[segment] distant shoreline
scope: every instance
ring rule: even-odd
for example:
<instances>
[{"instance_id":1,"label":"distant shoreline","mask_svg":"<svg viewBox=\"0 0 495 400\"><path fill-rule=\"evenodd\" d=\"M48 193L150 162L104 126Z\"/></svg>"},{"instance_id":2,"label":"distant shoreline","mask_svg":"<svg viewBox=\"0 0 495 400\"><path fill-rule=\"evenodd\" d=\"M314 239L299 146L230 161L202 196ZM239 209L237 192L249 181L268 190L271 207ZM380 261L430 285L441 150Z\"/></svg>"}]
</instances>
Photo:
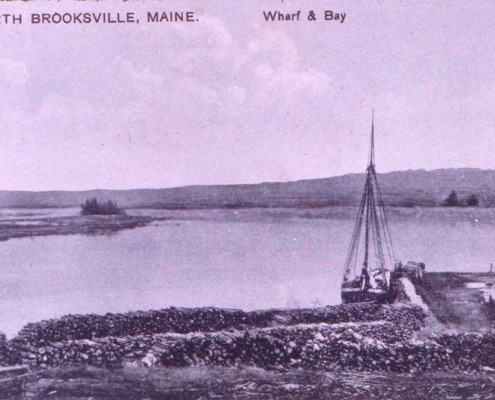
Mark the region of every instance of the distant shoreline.
<instances>
[{"instance_id":1,"label":"distant shoreline","mask_svg":"<svg viewBox=\"0 0 495 400\"><path fill-rule=\"evenodd\" d=\"M341 208L357 208L359 204L331 204L290 206L282 205L254 205L232 206L195 206L179 205L171 207L161 206L134 206L122 208L124 211L133 210L152 210L175 211L188 211L227 210L240 210L263 209L269 210L286 209L301 209L299 210L310 209ZM491 205L469 206L465 205L453 206L431 205L385 205L387 209L444 209L448 210L485 209L495 209L495 204ZM39 210L62 209L79 209L79 206L47 206L38 205L34 206L1 206L0 210Z\"/></svg>"},{"instance_id":2,"label":"distant shoreline","mask_svg":"<svg viewBox=\"0 0 495 400\"><path fill-rule=\"evenodd\" d=\"M342 206L358 205L362 195L365 176L361 173L333 177L283 182L267 182L254 184L201 185L153 189L108 190L104 189L75 191L0 191L0 208L41 208L78 207L88 199L96 198L100 201L114 201L120 208L195 209L226 208L230 209L251 208L288 208ZM443 205L451 192L455 191L459 205L466 205L471 197L476 196L478 207L495 207L495 170L484 170L472 168L457 168L459 169L414 170L378 173L378 179L385 206L414 207L435 207Z\"/></svg>"},{"instance_id":3,"label":"distant shoreline","mask_svg":"<svg viewBox=\"0 0 495 400\"><path fill-rule=\"evenodd\" d=\"M173 220L212 220L265 221L297 218L304 219L332 219L337 218L350 219L354 218L357 206L341 206L295 207L254 207L232 208L219 207L201 208L177 208L173 209L141 207L128 208L126 215L92 216L81 216L75 207L49 207L45 208L11 207L0 208L0 241L16 238L81 234L92 235L105 235L124 230L147 226L154 221ZM459 221L463 220L479 223L490 223L495 222L495 207L431 207L418 206L414 207L387 207L387 214L395 219L423 218L436 219L452 218ZM43 214L42 210L55 210L58 209L74 209L74 215L54 216ZM17 210L21 212L6 213L2 215L2 211ZM39 213L29 211L39 210Z\"/></svg>"}]
</instances>

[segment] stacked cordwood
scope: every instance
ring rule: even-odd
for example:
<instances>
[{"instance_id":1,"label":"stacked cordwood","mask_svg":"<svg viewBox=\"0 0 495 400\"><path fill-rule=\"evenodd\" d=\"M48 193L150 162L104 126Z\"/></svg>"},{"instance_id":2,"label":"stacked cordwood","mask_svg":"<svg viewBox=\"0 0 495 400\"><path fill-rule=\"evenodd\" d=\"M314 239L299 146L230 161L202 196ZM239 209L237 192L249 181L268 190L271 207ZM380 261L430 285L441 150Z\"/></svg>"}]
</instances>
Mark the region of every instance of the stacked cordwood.
<instances>
[{"instance_id":1,"label":"stacked cordwood","mask_svg":"<svg viewBox=\"0 0 495 400\"><path fill-rule=\"evenodd\" d=\"M92 340L86 339L64 341L29 349L25 354L26 363L41 367L78 364L105 365L120 363L127 361L139 361L151 354L152 358L167 366L181 367L191 365L220 365L224 366L251 365L267 368L278 367L287 367L311 361L314 357L313 352L325 343L330 341L334 347L341 340L363 340L368 343L370 336L376 337L379 342L388 344L411 339L412 332L404 327L398 327L391 322L380 321L367 323L317 324L304 324L255 329L243 331L232 330L209 333L198 333L180 334L172 333L137 336L96 338Z\"/></svg>"},{"instance_id":2,"label":"stacked cordwood","mask_svg":"<svg viewBox=\"0 0 495 400\"><path fill-rule=\"evenodd\" d=\"M70 315L57 319L47 320L26 325L14 340L19 343L24 343L38 347L49 343L72 340L145 335L170 332L178 333L201 332L214 332L232 329L241 330L281 325L293 325L305 323L321 323L366 322L383 320L401 324L413 324L410 329L418 329L422 322L423 314L418 308L406 305L388 306L373 304L357 304L322 307L313 309L269 310L246 312L239 310L208 308L171 308L159 310L132 312L123 314L87 315Z\"/></svg>"},{"instance_id":3,"label":"stacked cordwood","mask_svg":"<svg viewBox=\"0 0 495 400\"><path fill-rule=\"evenodd\" d=\"M196 365L229 366L249 365L270 369L285 369L296 368L328 370L416 372L420 371L455 371L472 372L495 371L495 333L445 333L430 335L428 340L415 340L415 332L423 326L425 314L419 307L408 305L383 305L361 304L297 310L274 310L247 312L211 308L195 309L168 309L155 311L120 314L70 316L28 325L23 329L18 337L10 341L0 335L0 363L7 364L22 362L36 368L66 365L120 365L126 362L153 364L175 367Z\"/></svg>"},{"instance_id":4,"label":"stacked cordwood","mask_svg":"<svg viewBox=\"0 0 495 400\"><path fill-rule=\"evenodd\" d=\"M0 333L0 366L5 366L19 364L21 363L21 359L20 354L17 348L10 343L6 338L5 334Z\"/></svg>"},{"instance_id":5,"label":"stacked cordwood","mask_svg":"<svg viewBox=\"0 0 495 400\"><path fill-rule=\"evenodd\" d=\"M196 309L182 309L172 308L163 310L122 314L90 315L72 315L57 319L27 325L12 342L24 362L34 367L43 367L74 364L104 365L141 360L147 356L165 365L178 366L194 364L217 365L255 365L270 368L301 366L310 366L327 369L345 365L346 353L342 351L348 343L372 346L375 341L387 346L411 340L413 332L423 325L424 314L418 307L403 305L388 306L367 304L294 310L271 310L251 312L210 308ZM325 351L333 354L320 359L318 354Z\"/></svg>"}]
</instances>

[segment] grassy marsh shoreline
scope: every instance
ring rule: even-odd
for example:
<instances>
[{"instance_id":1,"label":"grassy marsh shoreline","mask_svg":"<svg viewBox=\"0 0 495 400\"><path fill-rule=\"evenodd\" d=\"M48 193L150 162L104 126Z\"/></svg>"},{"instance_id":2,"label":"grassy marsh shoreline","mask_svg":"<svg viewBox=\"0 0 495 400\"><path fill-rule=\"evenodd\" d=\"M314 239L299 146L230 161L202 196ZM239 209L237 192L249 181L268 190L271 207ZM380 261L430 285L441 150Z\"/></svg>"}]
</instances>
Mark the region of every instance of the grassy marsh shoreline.
<instances>
[{"instance_id":1,"label":"grassy marsh shoreline","mask_svg":"<svg viewBox=\"0 0 495 400\"><path fill-rule=\"evenodd\" d=\"M155 219L148 216L133 216L123 215L101 216L77 216L29 218L2 220L0 223L0 241L3 241L14 238L22 238L55 235L64 235L83 234L90 235L109 234L123 230L146 226Z\"/></svg>"}]
</instances>

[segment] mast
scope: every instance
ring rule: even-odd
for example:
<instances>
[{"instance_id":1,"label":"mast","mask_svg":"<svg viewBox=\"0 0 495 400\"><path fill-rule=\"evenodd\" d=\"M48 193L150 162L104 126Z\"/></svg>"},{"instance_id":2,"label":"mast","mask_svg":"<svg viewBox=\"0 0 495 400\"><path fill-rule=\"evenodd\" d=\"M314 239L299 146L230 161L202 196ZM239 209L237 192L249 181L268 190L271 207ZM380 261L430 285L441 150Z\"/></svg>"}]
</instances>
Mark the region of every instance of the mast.
<instances>
[{"instance_id":1,"label":"mast","mask_svg":"<svg viewBox=\"0 0 495 400\"><path fill-rule=\"evenodd\" d=\"M370 141L370 147L369 160L367 170L367 177L365 187L365 193L367 198L366 207L365 240L365 244L364 267L368 268L369 254L370 223L373 216L373 214L369 212L372 207L373 192L372 183L372 172L374 168L374 111L373 109L372 116L371 134Z\"/></svg>"},{"instance_id":2,"label":"mast","mask_svg":"<svg viewBox=\"0 0 495 400\"><path fill-rule=\"evenodd\" d=\"M374 110L373 108L372 115L371 133L370 142L370 153L369 158L368 169L370 168L374 169L375 156L374 155Z\"/></svg>"},{"instance_id":3,"label":"mast","mask_svg":"<svg viewBox=\"0 0 495 400\"><path fill-rule=\"evenodd\" d=\"M364 261L363 266L367 268L368 268L369 252L369 242L370 214L370 195L369 197L370 189L370 178L368 173L366 184L365 195L366 193L366 200L365 233L365 250Z\"/></svg>"},{"instance_id":4,"label":"mast","mask_svg":"<svg viewBox=\"0 0 495 400\"><path fill-rule=\"evenodd\" d=\"M372 270L377 269L384 273L387 268L391 268L395 262L395 255L393 249L391 236L386 217L384 205L379 186L375 169L374 126L374 110L372 116L368 165L366 171L366 179L362 196L357 215L350 245L348 250L344 268L344 282L353 276L357 276L357 268L360 256L363 262L362 267ZM360 243L360 238L364 236L364 245L359 251ZM387 251L384 253L384 244Z\"/></svg>"}]
</instances>

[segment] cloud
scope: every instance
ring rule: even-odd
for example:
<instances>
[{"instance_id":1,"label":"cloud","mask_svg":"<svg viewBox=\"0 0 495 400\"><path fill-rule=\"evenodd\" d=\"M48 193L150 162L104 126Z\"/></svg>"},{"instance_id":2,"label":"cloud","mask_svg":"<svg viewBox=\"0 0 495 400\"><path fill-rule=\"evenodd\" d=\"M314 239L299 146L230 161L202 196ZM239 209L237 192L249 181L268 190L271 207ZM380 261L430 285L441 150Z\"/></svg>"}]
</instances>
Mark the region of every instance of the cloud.
<instances>
[{"instance_id":1,"label":"cloud","mask_svg":"<svg viewBox=\"0 0 495 400\"><path fill-rule=\"evenodd\" d=\"M294 126L308 124L321 108L322 100L331 86L327 74L306 64L294 38L286 32L249 24L249 31L241 36L233 34L227 24L219 18L203 15L200 24L190 27L171 25L165 29L147 25L132 28L123 38L121 31L105 31L105 37L100 37L102 28L92 27L83 37L70 27L64 27L65 43L70 40L70 52L61 52L60 31L47 29L47 36L35 38L22 53L11 52L11 58L0 59L0 66L5 71L0 82L16 90L13 94L0 96L0 116L4 130L4 151L23 160L23 177L8 176L9 182L21 182L30 172L44 175L37 188L67 188L167 186L201 182L236 182L247 180L247 174L262 179L268 165L272 168L285 163L292 146L281 151L280 146ZM84 156L92 161L85 162L86 176L78 173ZM296 146L303 138L296 133L291 139ZM0 165L13 157L0 157ZM126 176L115 180L116 171ZM14 61L20 54L23 61Z\"/></svg>"}]
</instances>

